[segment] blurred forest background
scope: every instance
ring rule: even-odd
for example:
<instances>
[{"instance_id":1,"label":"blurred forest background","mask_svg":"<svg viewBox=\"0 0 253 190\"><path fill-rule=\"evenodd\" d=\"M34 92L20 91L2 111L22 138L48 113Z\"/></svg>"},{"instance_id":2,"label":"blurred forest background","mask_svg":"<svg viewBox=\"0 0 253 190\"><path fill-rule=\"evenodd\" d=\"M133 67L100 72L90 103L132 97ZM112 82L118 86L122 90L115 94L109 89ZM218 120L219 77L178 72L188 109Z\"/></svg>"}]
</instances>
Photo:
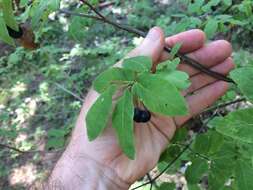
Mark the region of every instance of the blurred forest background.
<instances>
[{"instance_id":1,"label":"blurred forest background","mask_svg":"<svg viewBox=\"0 0 253 190\"><path fill-rule=\"evenodd\" d=\"M130 50L143 40L127 32L121 31L110 26L90 19L71 16L58 11L48 15L49 20L35 31L37 43L41 44L38 49L30 51L20 47L15 48L0 42L0 144L12 147L0 146L0 189L26 189L37 182L46 178L50 172L55 162L64 150L69 138L87 91L90 87L93 79L101 72L119 60ZM233 55L237 66L248 65L253 65L253 12L252 14L253 4L251 0L213 0L209 1L199 0L195 1L183 0L174 1L170 0L128 0L122 1L117 0L113 1L94 1L95 5L104 15L121 23L146 31L153 26L157 25L164 29L167 36L175 34L193 28L199 28L205 31L209 40L220 39L225 39L231 42L235 51ZM183 169L177 164L166 176L160 179L171 182L179 189L186 189ZM78 11L77 1L71 0L61 0L61 8L73 11ZM238 96L237 91L232 88L217 104L233 100ZM20 23L27 18L26 11L18 16ZM164 163L162 161L150 175L157 173ZM223 109L218 111L222 113L229 111ZM142 189L149 189L148 185ZM187 133L185 128L182 133Z\"/></svg>"}]
</instances>

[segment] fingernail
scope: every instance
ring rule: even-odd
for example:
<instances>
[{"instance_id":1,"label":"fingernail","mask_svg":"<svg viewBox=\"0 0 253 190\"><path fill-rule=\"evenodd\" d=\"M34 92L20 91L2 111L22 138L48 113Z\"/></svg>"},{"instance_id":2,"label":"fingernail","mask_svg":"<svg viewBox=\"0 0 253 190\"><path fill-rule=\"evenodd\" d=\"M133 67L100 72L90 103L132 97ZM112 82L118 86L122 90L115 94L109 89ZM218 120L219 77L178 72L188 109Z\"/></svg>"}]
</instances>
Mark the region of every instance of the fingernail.
<instances>
[{"instance_id":1,"label":"fingernail","mask_svg":"<svg viewBox=\"0 0 253 190\"><path fill-rule=\"evenodd\" d=\"M155 27L151 29L148 33L146 37L148 39L154 41L159 39L160 38L160 34L158 30L157 31L157 27Z\"/></svg>"}]
</instances>

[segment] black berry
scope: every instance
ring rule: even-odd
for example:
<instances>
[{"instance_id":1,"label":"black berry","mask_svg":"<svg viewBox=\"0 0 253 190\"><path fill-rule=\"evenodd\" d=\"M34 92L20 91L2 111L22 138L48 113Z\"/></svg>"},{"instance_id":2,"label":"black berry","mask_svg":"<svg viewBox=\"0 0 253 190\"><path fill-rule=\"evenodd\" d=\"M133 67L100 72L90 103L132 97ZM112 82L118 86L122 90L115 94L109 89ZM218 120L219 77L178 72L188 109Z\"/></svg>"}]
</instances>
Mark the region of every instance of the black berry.
<instances>
[{"instance_id":1,"label":"black berry","mask_svg":"<svg viewBox=\"0 0 253 190\"><path fill-rule=\"evenodd\" d=\"M135 108L134 111L134 118L133 118L135 122L140 123L145 123L149 121L151 117L151 113L147 110L142 110L138 108Z\"/></svg>"},{"instance_id":2,"label":"black berry","mask_svg":"<svg viewBox=\"0 0 253 190\"><path fill-rule=\"evenodd\" d=\"M16 31L11 28L8 26L7 25L7 29L10 36L15 39L21 38L23 35L23 31L21 27L19 27L19 31Z\"/></svg>"}]
</instances>

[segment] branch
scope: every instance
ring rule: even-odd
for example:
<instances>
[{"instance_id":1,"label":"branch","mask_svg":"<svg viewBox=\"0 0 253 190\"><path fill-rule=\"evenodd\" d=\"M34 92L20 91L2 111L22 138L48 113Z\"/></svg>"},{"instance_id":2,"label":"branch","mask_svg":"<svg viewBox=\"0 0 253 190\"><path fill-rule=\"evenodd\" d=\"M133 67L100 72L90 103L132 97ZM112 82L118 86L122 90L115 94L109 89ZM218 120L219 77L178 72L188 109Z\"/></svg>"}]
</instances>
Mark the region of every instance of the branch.
<instances>
[{"instance_id":1,"label":"branch","mask_svg":"<svg viewBox=\"0 0 253 190\"><path fill-rule=\"evenodd\" d=\"M176 56L180 58L186 64L208 75L219 80L222 80L228 82L233 83L235 82L231 79L217 72L211 70L205 66L199 63L195 60L183 54L179 53L177 53ZM146 36L146 32L130 27L131 26L122 25L118 23L108 19L103 15L91 4L88 1L84 0L80 0L83 4L87 5L99 18L92 18L93 19L98 20L111 25L122 30L135 34L139 36L144 37ZM84 17L89 18L91 18L91 16L89 15L77 15L75 14L77 13L73 14L72 15ZM167 47L164 47L164 50L169 53L171 52L171 48ZM71 14L70 11L69 14Z\"/></svg>"},{"instance_id":2,"label":"branch","mask_svg":"<svg viewBox=\"0 0 253 190\"><path fill-rule=\"evenodd\" d=\"M152 190L153 184L151 175L148 173L147 172L147 177L149 181L150 185L150 190Z\"/></svg>"},{"instance_id":3,"label":"branch","mask_svg":"<svg viewBox=\"0 0 253 190\"><path fill-rule=\"evenodd\" d=\"M232 101L217 105L209 108L202 112L202 114L208 112L214 111L214 110L226 107L230 105L231 105L242 102L246 101L246 98L242 98Z\"/></svg>"},{"instance_id":4,"label":"branch","mask_svg":"<svg viewBox=\"0 0 253 190\"><path fill-rule=\"evenodd\" d=\"M197 156L208 161L210 161L210 159L204 155L200 153L195 151L190 147L189 146L188 150L193 153ZM171 145L178 145L182 147L184 147L188 145L177 143L171 143Z\"/></svg>"},{"instance_id":5,"label":"branch","mask_svg":"<svg viewBox=\"0 0 253 190\"><path fill-rule=\"evenodd\" d=\"M54 83L54 85L55 85L59 88L71 95L77 99L82 102L84 102L84 100L74 93L70 91L61 85L57 83Z\"/></svg>"},{"instance_id":6,"label":"branch","mask_svg":"<svg viewBox=\"0 0 253 190\"><path fill-rule=\"evenodd\" d=\"M169 163L159 174L150 181L147 182L143 184L133 188L130 190L135 190L147 185L152 183L154 182L163 174L179 159L183 154L184 153L189 149L193 141L190 142L190 143L186 145L182 151Z\"/></svg>"},{"instance_id":7,"label":"branch","mask_svg":"<svg viewBox=\"0 0 253 190\"><path fill-rule=\"evenodd\" d=\"M72 12L68 10L64 9L60 9L59 12L62 13L69 15L75 16L84 17L100 21L103 21L101 18L93 15L80 13Z\"/></svg>"},{"instance_id":8,"label":"branch","mask_svg":"<svg viewBox=\"0 0 253 190\"><path fill-rule=\"evenodd\" d=\"M116 3L114 2L104 2L99 4L99 8L102 9L112 5Z\"/></svg>"},{"instance_id":9,"label":"branch","mask_svg":"<svg viewBox=\"0 0 253 190\"><path fill-rule=\"evenodd\" d=\"M24 151L19 149L15 147L12 147L12 146L0 143L0 147L1 147L15 151L21 154L37 153L41 153L41 154L43 153L56 152L62 151L64 149L58 149L51 151L44 151L36 150Z\"/></svg>"},{"instance_id":10,"label":"branch","mask_svg":"<svg viewBox=\"0 0 253 190\"><path fill-rule=\"evenodd\" d=\"M0 148L1 147L13 150L17 152L22 154L27 153L28 153L28 152L20 150L20 149L14 147L4 144L0 144Z\"/></svg>"}]
</instances>

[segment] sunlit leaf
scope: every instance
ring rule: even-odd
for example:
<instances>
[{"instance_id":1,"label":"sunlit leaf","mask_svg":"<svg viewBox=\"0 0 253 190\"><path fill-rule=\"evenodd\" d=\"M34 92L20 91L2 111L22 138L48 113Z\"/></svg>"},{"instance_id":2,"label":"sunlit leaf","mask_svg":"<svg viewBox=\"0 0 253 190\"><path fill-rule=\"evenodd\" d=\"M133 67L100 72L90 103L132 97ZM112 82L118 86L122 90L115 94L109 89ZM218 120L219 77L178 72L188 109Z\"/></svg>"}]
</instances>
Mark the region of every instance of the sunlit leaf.
<instances>
[{"instance_id":1,"label":"sunlit leaf","mask_svg":"<svg viewBox=\"0 0 253 190\"><path fill-rule=\"evenodd\" d=\"M233 70L231 73L230 72L231 77L237 84L239 88L242 92L249 100L253 102L253 71L253 67L244 67Z\"/></svg>"},{"instance_id":2,"label":"sunlit leaf","mask_svg":"<svg viewBox=\"0 0 253 190\"><path fill-rule=\"evenodd\" d=\"M247 143L253 143L253 116L252 118L253 112L253 108L248 108L250 109L245 109L236 111L229 114L223 118L219 117L216 118L210 122L210 125L214 127L218 132L222 134L230 137L237 140Z\"/></svg>"},{"instance_id":3,"label":"sunlit leaf","mask_svg":"<svg viewBox=\"0 0 253 190\"><path fill-rule=\"evenodd\" d=\"M6 43L11 44L9 45L15 46L15 44L12 38L9 36L7 28L4 20L0 14L0 39Z\"/></svg>"},{"instance_id":4,"label":"sunlit leaf","mask_svg":"<svg viewBox=\"0 0 253 190\"><path fill-rule=\"evenodd\" d=\"M206 160L199 158L195 158L197 159L192 160L192 164L187 168L185 175L188 183L192 183L193 184L198 183L201 179L201 178L204 174L204 173L208 171L208 165Z\"/></svg>"},{"instance_id":5,"label":"sunlit leaf","mask_svg":"<svg viewBox=\"0 0 253 190\"><path fill-rule=\"evenodd\" d=\"M147 108L153 112L162 114L163 115L183 115L187 114L187 108L186 103L184 99L179 92L176 87L171 84L167 81L159 77L155 76L151 74L142 74L138 79L138 83L134 85L133 89L134 89L135 94L137 95Z\"/></svg>"},{"instance_id":6,"label":"sunlit leaf","mask_svg":"<svg viewBox=\"0 0 253 190\"><path fill-rule=\"evenodd\" d=\"M105 90L111 85L115 84L118 85L122 85L127 84L134 81L135 77L134 73L130 70L126 70L121 68L119 68L113 67L115 68L111 68L105 71L98 76L93 83L93 86L96 91L100 93L101 93Z\"/></svg>"},{"instance_id":7,"label":"sunlit leaf","mask_svg":"<svg viewBox=\"0 0 253 190\"><path fill-rule=\"evenodd\" d=\"M218 27L218 21L214 19L212 19L212 18L208 20L206 25L204 31L209 39L212 38L217 31Z\"/></svg>"},{"instance_id":8,"label":"sunlit leaf","mask_svg":"<svg viewBox=\"0 0 253 190\"><path fill-rule=\"evenodd\" d=\"M152 63L152 59L150 57L144 56L138 56L136 57L128 58L124 60L122 66L123 64L123 68L137 72L149 72L151 69Z\"/></svg>"},{"instance_id":9,"label":"sunlit leaf","mask_svg":"<svg viewBox=\"0 0 253 190\"><path fill-rule=\"evenodd\" d=\"M118 101L115 108L112 119L112 125L115 129L117 134L120 146L125 154L131 159L134 159L135 155L134 140L134 134L133 125L134 127L133 118L134 112L133 97L130 91L126 90L124 94Z\"/></svg>"},{"instance_id":10,"label":"sunlit leaf","mask_svg":"<svg viewBox=\"0 0 253 190\"><path fill-rule=\"evenodd\" d=\"M92 106L88 112L86 118L86 124L89 140L93 140L100 135L106 126L111 112L112 106L112 97L116 89L116 87L115 86L111 86L104 92L100 95L96 101Z\"/></svg>"}]
</instances>

